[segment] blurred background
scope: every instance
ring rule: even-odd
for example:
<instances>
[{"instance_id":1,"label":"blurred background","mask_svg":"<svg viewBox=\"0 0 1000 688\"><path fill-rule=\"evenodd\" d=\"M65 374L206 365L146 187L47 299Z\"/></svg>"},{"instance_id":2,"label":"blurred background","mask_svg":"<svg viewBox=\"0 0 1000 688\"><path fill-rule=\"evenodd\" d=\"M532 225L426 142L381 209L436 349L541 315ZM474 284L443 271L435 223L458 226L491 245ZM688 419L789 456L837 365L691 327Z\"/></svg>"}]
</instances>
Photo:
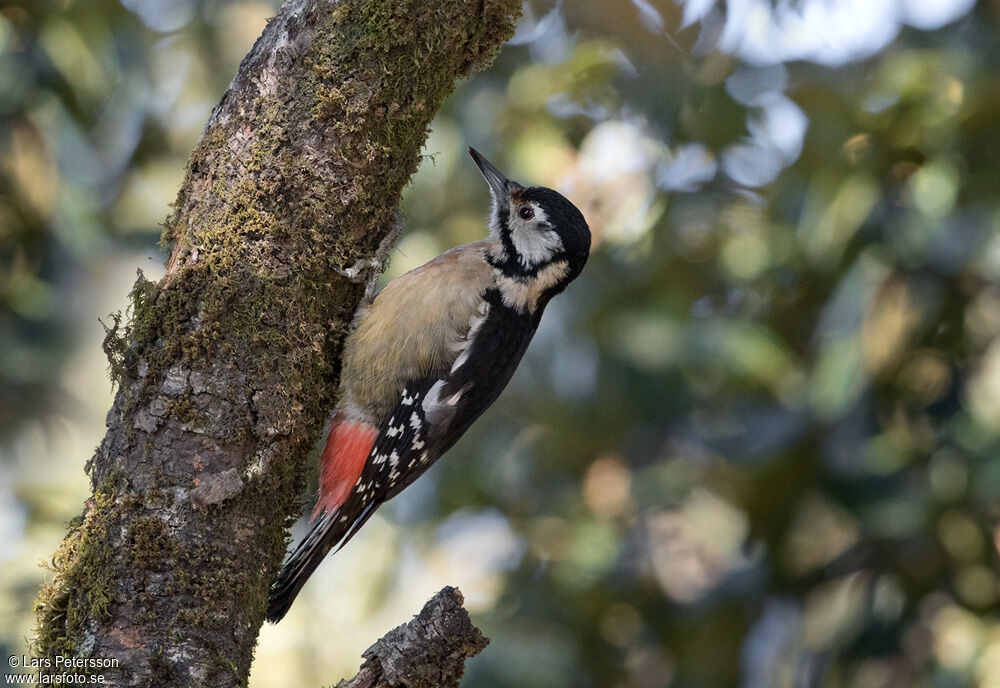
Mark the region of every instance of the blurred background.
<instances>
[{"instance_id":1,"label":"blurred background","mask_svg":"<svg viewBox=\"0 0 1000 688\"><path fill-rule=\"evenodd\" d=\"M447 584L458 585L492 645L469 664L464 687L1000 687L1000 339L1000 3L996 0L529 0L515 36L491 69L463 83L440 112L403 205L407 224L387 278L484 233L488 193L464 147L473 144L516 180L558 187L584 210L596 239L587 270L550 308L527 357L503 397L442 462L379 514L344 551L324 563L284 622L263 628L250 686L329 685L356 672L362 650ZM102 436L111 396L99 319L123 307L138 268L153 280L163 274L159 230L206 118L277 3L259 0L0 0L0 539L0 651L21 654L32 627L31 603L48 559L89 491L83 464Z\"/></svg>"}]
</instances>

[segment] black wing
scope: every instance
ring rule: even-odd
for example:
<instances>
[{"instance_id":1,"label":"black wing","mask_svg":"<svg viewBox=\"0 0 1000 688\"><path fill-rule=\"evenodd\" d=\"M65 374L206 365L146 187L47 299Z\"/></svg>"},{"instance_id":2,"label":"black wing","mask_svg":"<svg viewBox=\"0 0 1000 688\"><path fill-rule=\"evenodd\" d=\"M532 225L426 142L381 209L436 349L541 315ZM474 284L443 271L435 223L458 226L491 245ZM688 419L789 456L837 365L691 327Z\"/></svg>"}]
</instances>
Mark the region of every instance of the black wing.
<instances>
[{"instance_id":1,"label":"black wing","mask_svg":"<svg viewBox=\"0 0 1000 688\"><path fill-rule=\"evenodd\" d=\"M273 623L279 621L287 612L302 586L332 549L341 547L353 537L387 498L388 491L402 476L421 473L431 461L426 436L427 421L422 402L436 381L427 379L407 386L397 401L389 420L382 425L359 477L345 501L334 510L324 512L313 521L310 531L289 558L270 590L267 619Z\"/></svg>"}]
</instances>

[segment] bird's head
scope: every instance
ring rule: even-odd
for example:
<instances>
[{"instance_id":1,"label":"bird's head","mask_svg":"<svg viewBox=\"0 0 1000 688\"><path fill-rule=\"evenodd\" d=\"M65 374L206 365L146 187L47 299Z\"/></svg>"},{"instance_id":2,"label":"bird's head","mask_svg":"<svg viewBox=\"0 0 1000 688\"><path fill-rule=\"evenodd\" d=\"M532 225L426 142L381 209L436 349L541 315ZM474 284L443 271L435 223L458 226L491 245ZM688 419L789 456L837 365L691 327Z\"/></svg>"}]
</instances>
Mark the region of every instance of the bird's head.
<instances>
[{"instance_id":1,"label":"bird's head","mask_svg":"<svg viewBox=\"0 0 1000 688\"><path fill-rule=\"evenodd\" d=\"M492 208L490 220L490 236L498 243L498 250L490 258L495 268L508 278L522 282L543 278L548 285L544 288L546 300L560 291L579 274L588 258L591 240L588 226L581 212L560 193L546 187L525 187L507 178L481 154L470 147L469 151L489 186L492 199Z\"/></svg>"}]
</instances>

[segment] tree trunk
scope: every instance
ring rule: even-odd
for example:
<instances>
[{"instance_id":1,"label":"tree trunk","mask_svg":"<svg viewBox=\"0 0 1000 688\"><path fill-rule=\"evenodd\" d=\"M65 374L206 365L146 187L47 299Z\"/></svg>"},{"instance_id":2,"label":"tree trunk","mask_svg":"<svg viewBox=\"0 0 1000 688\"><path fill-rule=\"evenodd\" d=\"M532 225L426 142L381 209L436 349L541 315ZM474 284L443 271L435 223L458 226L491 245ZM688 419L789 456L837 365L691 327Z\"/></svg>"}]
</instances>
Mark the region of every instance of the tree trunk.
<instances>
[{"instance_id":1,"label":"tree trunk","mask_svg":"<svg viewBox=\"0 0 1000 688\"><path fill-rule=\"evenodd\" d=\"M54 576L38 595L35 652L40 657L87 657L118 661L117 670L102 670L110 684L129 686L245 685L270 583L284 557L287 527L298 514L307 457L334 403L341 343L363 288L334 272L371 256L392 228L401 189L416 168L429 123L456 80L490 63L499 45L511 35L521 0L286 0L248 55L206 126L162 235L172 249L165 278L157 285L140 278L133 291L129 323L110 327L105 345L119 390L107 418L108 432L88 465L94 492L53 558Z\"/></svg>"}]
</instances>

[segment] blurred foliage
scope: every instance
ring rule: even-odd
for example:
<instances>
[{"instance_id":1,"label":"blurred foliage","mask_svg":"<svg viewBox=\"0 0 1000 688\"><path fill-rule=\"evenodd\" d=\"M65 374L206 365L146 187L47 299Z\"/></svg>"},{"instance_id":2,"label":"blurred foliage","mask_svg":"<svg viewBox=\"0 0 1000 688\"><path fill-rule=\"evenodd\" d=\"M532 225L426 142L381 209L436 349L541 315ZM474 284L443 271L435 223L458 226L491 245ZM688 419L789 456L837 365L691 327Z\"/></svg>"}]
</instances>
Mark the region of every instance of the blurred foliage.
<instances>
[{"instance_id":1,"label":"blurred foliage","mask_svg":"<svg viewBox=\"0 0 1000 688\"><path fill-rule=\"evenodd\" d=\"M435 121L424 164L403 199L408 229L393 259L389 278L485 231L486 191L463 149L473 144L517 180L559 187L585 210L596 241L584 276L553 304L511 388L443 461L382 512L353 544L322 567L285 623L263 630L251 685L317 685L354 672L359 651L444 584L458 584L493 643L469 668L466 686L1000 687L1000 339L1000 4L955 0L658 2L589 0L561 5L530 3L518 32L492 69L463 84ZM272 8L267 2L0 2L0 446L5 447L0 513L10 546L0 573L12 622L2 642L19 652L39 571L31 563L50 552L86 492L81 465L99 436L107 392L78 382L80 366L102 369L95 318L125 301L93 288L102 272L149 270L159 226L200 128Z\"/></svg>"}]
</instances>

